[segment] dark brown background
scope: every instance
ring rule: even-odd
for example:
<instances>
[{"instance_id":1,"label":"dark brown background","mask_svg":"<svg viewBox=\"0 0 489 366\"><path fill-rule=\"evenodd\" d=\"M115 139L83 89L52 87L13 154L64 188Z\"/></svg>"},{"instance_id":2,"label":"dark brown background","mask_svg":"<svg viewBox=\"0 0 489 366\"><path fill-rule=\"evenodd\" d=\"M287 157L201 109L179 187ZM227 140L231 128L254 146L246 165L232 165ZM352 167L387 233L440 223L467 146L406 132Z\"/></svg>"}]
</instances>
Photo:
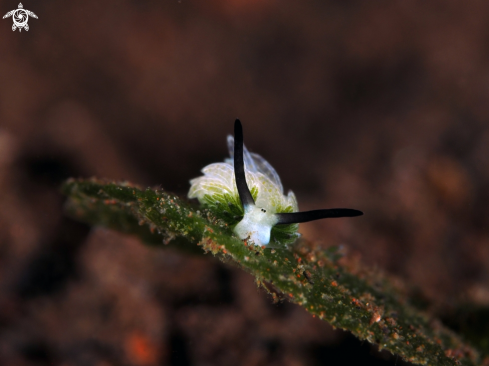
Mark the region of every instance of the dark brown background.
<instances>
[{"instance_id":1,"label":"dark brown background","mask_svg":"<svg viewBox=\"0 0 489 366\"><path fill-rule=\"evenodd\" d=\"M259 0L61 1L42 0L22 3L40 18L29 20L30 31L11 32L12 18L0 21L0 365L302 365L385 364L397 361L337 331L290 304L273 305L248 275L209 258L193 258L159 249L143 247L137 240L102 229L92 229L63 216L59 185L66 177L102 177L158 186L185 196L191 180L204 165L224 159L227 153L225 140L238 116L243 122L247 148L264 156L277 169L286 188L296 192L301 209L348 206L365 211L363 218L324 221L300 225L305 236L326 246L342 245L350 258L395 275L414 286L436 312L466 300L489 305L489 103L489 3L485 1L449 1ZM15 1L0 1L0 14L18 7Z\"/></svg>"}]
</instances>

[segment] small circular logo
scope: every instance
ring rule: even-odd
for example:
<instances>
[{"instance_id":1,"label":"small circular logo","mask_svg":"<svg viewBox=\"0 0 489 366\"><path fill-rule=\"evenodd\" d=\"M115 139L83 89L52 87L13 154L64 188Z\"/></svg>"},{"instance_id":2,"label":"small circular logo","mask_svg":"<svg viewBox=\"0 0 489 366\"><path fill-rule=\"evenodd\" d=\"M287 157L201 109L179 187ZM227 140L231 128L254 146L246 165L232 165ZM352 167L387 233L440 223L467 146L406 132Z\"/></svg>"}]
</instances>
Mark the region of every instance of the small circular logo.
<instances>
[{"instance_id":1,"label":"small circular logo","mask_svg":"<svg viewBox=\"0 0 489 366\"><path fill-rule=\"evenodd\" d=\"M22 28L27 24L28 20L28 15L25 9L18 9L14 11L13 16L12 14L14 24L19 28Z\"/></svg>"}]
</instances>

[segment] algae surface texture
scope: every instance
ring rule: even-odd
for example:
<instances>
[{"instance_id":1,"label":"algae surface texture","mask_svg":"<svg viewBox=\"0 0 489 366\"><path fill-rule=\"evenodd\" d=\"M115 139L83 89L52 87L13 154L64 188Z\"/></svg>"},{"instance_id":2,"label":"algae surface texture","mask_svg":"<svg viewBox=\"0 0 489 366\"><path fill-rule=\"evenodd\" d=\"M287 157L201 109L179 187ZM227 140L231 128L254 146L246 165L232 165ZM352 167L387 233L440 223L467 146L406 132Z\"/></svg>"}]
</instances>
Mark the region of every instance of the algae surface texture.
<instances>
[{"instance_id":1,"label":"algae surface texture","mask_svg":"<svg viewBox=\"0 0 489 366\"><path fill-rule=\"evenodd\" d=\"M349 331L361 340L366 340L412 363L430 365L481 365L483 361L481 353L473 347L463 341L461 337L413 306L400 289L381 274L349 265L335 248L324 250L317 249L304 238L291 245L280 248L257 247L239 239L234 235L231 227L225 220L226 210L195 208L185 201L160 189L143 189L129 183L104 182L93 179L89 180L68 180L63 187L63 191L69 198L65 208L73 217L91 224L103 226L140 237L147 244L173 248L191 253L213 255L224 262L238 266L254 276L257 284L269 292L274 301L290 301L303 307L314 317L322 319L335 327Z\"/></svg>"}]
</instances>

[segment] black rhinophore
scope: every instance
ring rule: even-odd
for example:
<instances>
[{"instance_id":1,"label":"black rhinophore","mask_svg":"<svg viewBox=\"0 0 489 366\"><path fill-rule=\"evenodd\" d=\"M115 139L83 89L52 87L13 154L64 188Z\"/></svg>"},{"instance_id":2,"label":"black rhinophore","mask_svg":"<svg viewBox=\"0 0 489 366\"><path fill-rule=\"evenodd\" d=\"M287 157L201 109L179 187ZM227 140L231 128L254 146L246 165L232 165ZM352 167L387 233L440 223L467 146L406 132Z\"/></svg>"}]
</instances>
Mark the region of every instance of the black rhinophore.
<instances>
[{"instance_id":1,"label":"black rhinophore","mask_svg":"<svg viewBox=\"0 0 489 366\"><path fill-rule=\"evenodd\" d=\"M243 153L243 146L244 142L242 126L240 120L236 118L234 129L235 138L234 139L234 165L235 177L238 193L245 212L247 207L255 204L249 188L246 181ZM363 215L363 212L355 209L339 208L334 208L332 209L324 209L301 212L287 213L276 213L277 220L277 224L289 224L307 222L327 218L353 217Z\"/></svg>"}]
</instances>

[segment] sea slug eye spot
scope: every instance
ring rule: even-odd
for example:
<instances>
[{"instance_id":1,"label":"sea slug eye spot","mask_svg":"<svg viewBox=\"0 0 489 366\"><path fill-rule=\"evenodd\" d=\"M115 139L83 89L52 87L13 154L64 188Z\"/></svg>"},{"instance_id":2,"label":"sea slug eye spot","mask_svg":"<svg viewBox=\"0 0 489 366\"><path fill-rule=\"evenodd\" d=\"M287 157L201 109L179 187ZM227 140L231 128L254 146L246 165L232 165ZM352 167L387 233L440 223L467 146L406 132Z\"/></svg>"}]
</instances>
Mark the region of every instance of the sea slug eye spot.
<instances>
[{"instance_id":1,"label":"sea slug eye spot","mask_svg":"<svg viewBox=\"0 0 489 366\"><path fill-rule=\"evenodd\" d=\"M266 210L262 208L261 211L265 213L266 213Z\"/></svg>"}]
</instances>

